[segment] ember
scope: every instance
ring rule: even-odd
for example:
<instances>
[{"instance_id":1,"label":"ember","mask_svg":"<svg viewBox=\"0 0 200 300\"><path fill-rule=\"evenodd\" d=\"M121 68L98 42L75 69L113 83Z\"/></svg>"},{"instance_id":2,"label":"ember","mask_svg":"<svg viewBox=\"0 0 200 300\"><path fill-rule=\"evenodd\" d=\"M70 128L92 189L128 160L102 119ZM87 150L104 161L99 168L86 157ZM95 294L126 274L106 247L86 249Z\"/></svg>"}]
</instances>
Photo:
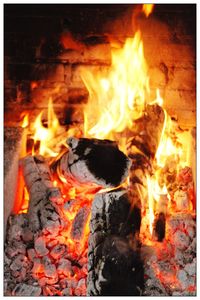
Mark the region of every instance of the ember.
<instances>
[{"instance_id":1,"label":"ember","mask_svg":"<svg viewBox=\"0 0 200 300\"><path fill-rule=\"evenodd\" d=\"M5 296L76 296L135 295L155 296L196 295L196 261L195 182L194 166L192 163L194 134L190 131L180 129L178 122L171 118L164 106L164 101L158 88L152 96L147 62L145 61L142 33L139 29L132 38L127 38L123 45L114 49L111 41L111 66L96 70L81 66L80 74L89 94L88 101L83 108L84 120L82 125L70 124L67 128L61 124L54 110L52 96L48 100L48 111L42 110L33 123L26 111L22 116L21 126L23 131L22 135L16 193L13 211L8 220L5 253ZM70 32L61 34L61 43L64 48L87 49L82 43L73 38ZM154 4L144 4L140 8L147 18L153 12ZM38 89L38 83L33 81L30 87L31 91ZM60 94L60 85L53 89L52 94Z\"/></svg>"}]
</instances>

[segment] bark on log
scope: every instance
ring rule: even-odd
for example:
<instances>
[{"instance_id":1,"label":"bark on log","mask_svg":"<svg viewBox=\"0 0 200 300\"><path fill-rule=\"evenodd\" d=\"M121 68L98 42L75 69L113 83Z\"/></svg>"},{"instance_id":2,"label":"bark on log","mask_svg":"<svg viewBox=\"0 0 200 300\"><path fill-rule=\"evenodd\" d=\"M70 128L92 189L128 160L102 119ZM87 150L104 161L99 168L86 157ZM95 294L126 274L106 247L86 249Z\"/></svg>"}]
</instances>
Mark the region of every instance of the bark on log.
<instances>
[{"instance_id":1,"label":"bark on log","mask_svg":"<svg viewBox=\"0 0 200 300\"><path fill-rule=\"evenodd\" d=\"M80 183L93 183L103 187L115 187L121 184L125 180L128 175L130 164L130 160L126 157L124 153L119 150L116 143L108 140L89 139L83 138L79 139L75 138L70 138L66 141L69 146L69 151L65 152L58 160L56 164L57 170L58 173L63 175L67 179L71 178L70 177ZM55 165L51 167L55 170Z\"/></svg>"},{"instance_id":2,"label":"bark on log","mask_svg":"<svg viewBox=\"0 0 200 300\"><path fill-rule=\"evenodd\" d=\"M131 145L134 146L133 145L137 147L141 152L149 158L154 158L159 144L164 122L165 117L164 110L159 105L155 104L153 105L147 105L146 108L144 115L139 119L134 122L134 130L132 131L132 135L133 137L131 141Z\"/></svg>"},{"instance_id":3,"label":"bark on log","mask_svg":"<svg viewBox=\"0 0 200 300\"><path fill-rule=\"evenodd\" d=\"M132 234L134 225L134 216L126 190L122 189L117 189L117 190L99 194L96 194L92 207L90 226L90 232L88 254L88 276L87 293L89 296L106 295L140 295L143 285L143 265L140 259L137 249L137 245L134 245L134 238Z\"/></svg>"},{"instance_id":4,"label":"bark on log","mask_svg":"<svg viewBox=\"0 0 200 300\"><path fill-rule=\"evenodd\" d=\"M51 200L51 198L55 200L55 196L57 199L61 198L61 194L58 188L53 187L51 179L50 171L48 165L45 160L42 156L28 156L21 160L22 169L27 189L29 193L30 198L29 202L28 213L29 226L32 231L36 232L43 229L47 227L52 227L52 224L56 225L61 226L61 221L56 207Z\"/></svg>"}]
</instances>

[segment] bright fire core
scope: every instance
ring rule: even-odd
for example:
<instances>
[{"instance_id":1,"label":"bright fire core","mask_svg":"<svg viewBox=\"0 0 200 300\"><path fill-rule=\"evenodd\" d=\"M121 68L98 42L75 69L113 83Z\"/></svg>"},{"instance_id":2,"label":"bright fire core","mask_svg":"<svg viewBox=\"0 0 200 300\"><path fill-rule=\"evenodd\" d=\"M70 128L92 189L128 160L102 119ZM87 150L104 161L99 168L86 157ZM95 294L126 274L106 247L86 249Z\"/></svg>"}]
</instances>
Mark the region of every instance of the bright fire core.
<instances>
[{"instance_id":1,"label":"bright fire core","mask_svg":"<svg viewBox=\"0 0 200 300\"><path fill-rule=\"evenodd\" d=\"M134 129L134 121L142 116L147 104L156 103L161 106L164 102L158 89L154 99L150 99L150 91L148 71L148 66L144 56L143 43L140 31L137 31L133 38L128 38L125 42L123 48L112 49L111 54L111 66L101 71L94 72L88 71L86 67L81 70L81 75L84 83L89 93L89 98L84 110L84 127L82 132L82 136L92 138L117 140L120 148L126 153L126 135L122 135L127 129L130 131ZM159 178L162 169L169 163L175 163L178 173L179 169L189 165L190 151L188 140L189 140L189 133L180 133L176 132L176 126L165 110L165 120L159 145L156 153L154 173L151 177L147 175L148 201L144 213L144 222L149 229L151 237L155 215L155 207L159 205L159 201L163 196L167 197L167 210L173 212L173 205L171 204L170 194L166 186L161 186ZM44 127L43 118L44 112L41 112L33 124L29 124L27 115L25 117L22 125L25 129L25 141L28 135L33 141L32 154L40 154L47 158L53 159L57 157L62 147L67 147L65 143L67 137L74 135L80 137L80 132L76 128L72 127L66 132L64 128L60 125L53 108L52 99L49 99L49 106L47 114L47 125ZM90 206L94 194L84 193L85 199L82 198L82 188L86 191L88 187L81 187L79 190L71 186L61 177L61 190L65 193L63 197L77 199L77 205L71 213L65 215L66 219L70 222L76 215L82 204L87 202ZM24 212L27 210L28 198L26 191L23 197L22 205L17 212ZM86 225L82 248L86 247L86 243L89 232L89 220ZM74 248L74 242L69 237L67 242ZM191 202L187 208L189 210L193 209ZM54 183L56 186L60 184L55 178ZM26 155L25 148L22 151L22 156ZM174 139L175 132L178 139Z\"/></svg>"}]
</instances>

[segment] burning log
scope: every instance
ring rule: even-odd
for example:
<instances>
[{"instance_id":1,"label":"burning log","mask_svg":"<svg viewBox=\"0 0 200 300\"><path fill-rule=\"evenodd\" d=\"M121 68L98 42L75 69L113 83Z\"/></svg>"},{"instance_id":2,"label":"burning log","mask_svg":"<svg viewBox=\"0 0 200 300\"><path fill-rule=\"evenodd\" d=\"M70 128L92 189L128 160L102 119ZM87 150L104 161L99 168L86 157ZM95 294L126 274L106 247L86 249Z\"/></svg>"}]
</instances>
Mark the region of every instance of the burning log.
<instances>
[{"instance_id":1,"label":"burning log","mask_svg":"<svg viewBox=\"0 0 200 300\"><path fill-rule=\"evenodd\" d=\"M96 295L140 295L143 284L143 267L134 241L132 233L134 225L133 221L134 216L126 190L122 189L118 189L113 191L96 194L95 198L92 205L92 209L90 225L90 231L88 255L88 279L87 294L91 296Z\"/></svg>"},{"instance_id":2,"label":"burning log","mask_svg":"<svg viewBox=\"0 0 200 300\"><path fill-rule=\"evenodd\" d=\"M153 233L155 237L156 237L159 242L163 241L163 240L165 236L165 231L166 217L164 213L160 213L155 217L154 226L154 231Z\"/></svg>"},{"instance_id":3,"label":"burning log","mask_svg":"<svg viewBox=\"0 0 200 300\"><path fill-rule=\"evenodd\" d=\"M154 222L154 228L153 235L159 242L163 241L164 237L165 237L166 217L167 212L168 202L169 201L167 195L163 194L162 196L161 194L157 205L156 214Z\"/></svg>"},{"instance_id":4,"label":"burning log","mask_svg":"<svg viewBox=\"0 0 200 300\"><path fill-rule=\"evenodd\" d=\"M130 184L129 191L130 189L130 197L132 201L132 204L134 207L135 214L140 222L137 222L137 227L135 224L136 232L140 232L141 214L141 210L146 208L147 204L145 195L147 190L147 176L150 176L152 173L152 163L156 153L160 140L162 132L165 117L163 109L159 105L156 104L152 105L147 105L144 115L139 119L135 121L134 131L131 134L132 138L130 139L127 147L128 157L132 160L132 164L130 170L130 176L129 180Z\"/></svg>"},{"instance_id":5,"label":"burning log","mask_svg":"<svg viewBox=\"0 0 200 300\"><path fill-rule=\"evenodd\" d=\"M155 104L153 105L147 105L146 108L144 115L139 119L134 122L134 130L132 133L133 138L131 140L131 146L135 146L138 149L146 156L150 159L150 158L154 158L159 145L160 139L162 132L165 116L164 111L159 105Z\"/></svg>"},{"instance_id":6,"label":"burning log","mask_svg":"<svg viewBox=\"0 0 200 300\"><path fill-rule=\"evenodd\" d=\"M66 141L69 147L69 151L63 154L56 163L57 169L58 174L62 174L66 179L70 178L80 183L93 183L103 187L115 187L121 184L125 179L127 177L130 165L130 161L118 148L116 143L112 141L106 140L91 139L81 138L70 138ZM51 167L55 169L55 165Z\"/></svg>"},{"instance_id":7,"label":"burning log","mask_svg":"<svg viewBox=\"0 0 200 300\"><path fill-rule=\"evenodd\" d=\"M29 226L32 232L36 232L43 229L48 225L48 229L51 227L57 227L61 226L61 221L58 212L50 199L55 197L55 193L57 199L62 198L59 189L54 188L51 181L51 177L49 168L45 160L42 156L26 156L21 162L26 185L30 198L28 212Z\"/></svg>"}]
</instances>

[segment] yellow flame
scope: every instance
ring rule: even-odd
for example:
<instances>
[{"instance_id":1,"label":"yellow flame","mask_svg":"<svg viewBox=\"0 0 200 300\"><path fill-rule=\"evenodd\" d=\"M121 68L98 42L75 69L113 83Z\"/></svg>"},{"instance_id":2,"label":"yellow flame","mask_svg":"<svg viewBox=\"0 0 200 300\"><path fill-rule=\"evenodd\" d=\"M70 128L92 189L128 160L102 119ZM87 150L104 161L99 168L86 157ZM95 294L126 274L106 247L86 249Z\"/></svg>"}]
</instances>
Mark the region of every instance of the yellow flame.
<instances>
[{"instance_id":1,"label":"yellow flame","mask_svg":"<svg viewBox=\"0 0 200 300\"><path fill-rule=\"evenodd\" d=\"M40 140L40 147L39 152L41 155L45 155L55 157L58 153L52 150L52 148L48 146L50 145L53 138L55 138L60 125L58 120L54 112L52 103L52 99L50 97L48 105L48 110L47 117L48 115L47 122L47 127L44 126L42 122L43 111L39 114L35 121L33 125L33 132L34 130L33 138L35 142Z\"/></svg>"},{"instance_id":2,"label":"yellow flame","mask_svg":"<svg viewBox=\"0 0 200 300\"><path fill-rule=\"evenodd\" d=\"M175 156L173 157L177 160L177 164L180 160L184 163L183 153L183 149L182 145L175 140L173 142L173 138L172 133L174 132L173 123L170 116L169 116L165 110L164 111L165 115L165 119L163 128L159 145L156 153L156 157L158 166L163 167L164 167L169 156Z\"/></svg>"},{"instance_id":3,"label":"yellow flame","mask_svg":"<svg viewBox=\"0 0 200 300\"><path fill-rule=\"evenodd\" d=\"M157 104L162 107L163 106L163 102L164 102L162 97L161 97L159 89L157 89L156 92L156 99L150 103L151 105L156 104Z\"/></svg>"},{"instance_id":4,"label":"yellow flame","mask_svg":"<svg viewBox=\"0 0 200 300\"><path fill-rule=\"evenodd\" d=\"M25 114L24 118L23 118L21 126L22 128L26 128L29 124L29 117L28 113L26 114Z\"/></svg>"},{"instance_id":5,"label":"yellow flame","mask_svg":"<svg viewBox=\"0 0 200 300\"><path fill-rule=\"evenodd\" d=\"M133 120L141 116L145 105L146 98L149 92L149 79L147 74L148 68L144 57L143 46L140 33L138 30L133 38L128 38L125 43L123 48L112 50L111 56L112 60L111 67L105 71L92 72L84 68L81 72L82 78L89 92L89 99L84 111L84 127L85 135L89 137L104 138L114 139L114 133L122 132L127 127L131 128L133 124Z\"/></svg>"},{"instance_id":6,"label":"yellow flame","mask_svg":"<svg viewBox=\"0 0 200 300\"><path fill-rule=\"evenodd\" d=\"M156 4L143 4L142 10L145 14L147 18L152 12L155 5Z\"/></svg>"}]
</instances>

